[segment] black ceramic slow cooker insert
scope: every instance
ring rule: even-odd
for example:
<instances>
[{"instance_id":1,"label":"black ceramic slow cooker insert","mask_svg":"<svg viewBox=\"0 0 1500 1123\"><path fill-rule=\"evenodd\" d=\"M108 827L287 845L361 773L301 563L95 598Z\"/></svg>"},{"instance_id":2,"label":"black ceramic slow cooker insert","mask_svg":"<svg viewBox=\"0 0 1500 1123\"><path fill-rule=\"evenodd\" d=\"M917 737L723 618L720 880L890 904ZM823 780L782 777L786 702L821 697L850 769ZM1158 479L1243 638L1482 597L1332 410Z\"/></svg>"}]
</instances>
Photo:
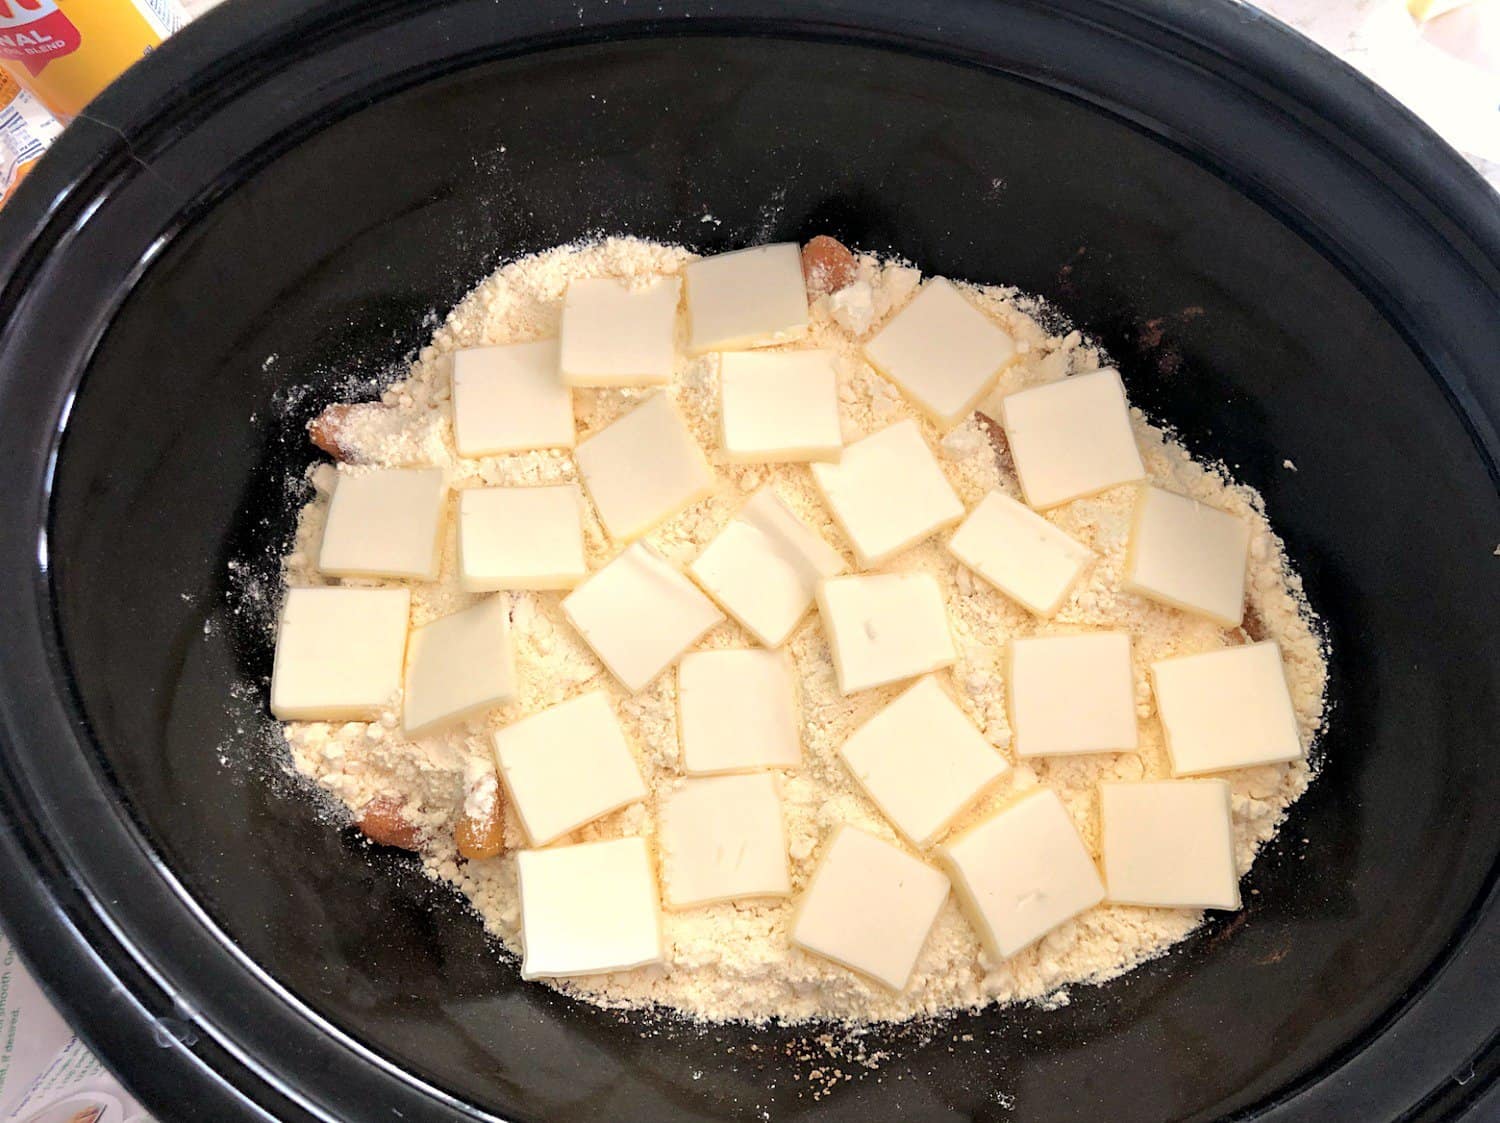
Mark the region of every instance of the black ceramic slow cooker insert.
<instances>
[{"instance_id":1,"label":"black ceramic slow cooker insert","mask_svg":"<svg viewBox=\"0 0 1500 1123\"><path fill-rule=\"evenodd\" d=\"M0 215L0 910L28 961L98 1051L164 1120L713 1119L1089 1121L1499 1119L1500 911L1497 907L1500 543L1500 209L1481 179L1410 115L1330 57L1242 5L1137 0L651 3L460 0L260 0L216 9L133 70L71 127ZM890 1059L815 1100L785 1055L802 1030L701 1027L605 1012L521 981L458 898L425 881L409 858L369 851L312 816L308 797L255 765L272 645L233 597L276 580L264 545L289 535L294 511L282 483L311 457L300 426L340 391L392 378L441 313L505 259L602 230L686 243L705 252L824 233L942 274L1039 292L1109 348L1136 403L1262 492L1334 645L1325 770L1248 878L1243 912L1217 917L1170 955L1051 1011L1022 1007L960 1016L933 1037L882 1028L865 1041Z\"/></svg>"}]
</instances>

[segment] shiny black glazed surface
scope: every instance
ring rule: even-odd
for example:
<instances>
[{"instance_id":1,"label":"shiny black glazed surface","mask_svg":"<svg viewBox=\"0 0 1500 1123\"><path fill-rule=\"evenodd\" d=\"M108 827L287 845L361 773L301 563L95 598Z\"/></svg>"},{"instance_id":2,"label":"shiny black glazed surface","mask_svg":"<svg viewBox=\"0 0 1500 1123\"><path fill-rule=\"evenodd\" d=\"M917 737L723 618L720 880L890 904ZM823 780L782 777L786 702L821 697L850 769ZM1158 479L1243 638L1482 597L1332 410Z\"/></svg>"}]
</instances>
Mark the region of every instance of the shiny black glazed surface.
<instances>
[{"instance_id":1,"label":"shiny black glazed surface","mask_svg":"<svg viewBox=\"0 0 1500 1123\"><path fill-rule=\"evenodd\" d=\"M13 272L0 304L0 466L9 484L0 548L10 642L3 658L5 864L29 886L0 903L6 922L103 1051L168 1117L427 1118L689 1119L718 1117L1087 1120L1449 1117L1493 1079L1499 782L1491 748L1500 717L1495 436L1500 307L1495 204L1448 153L1356 81L1273 29L1217 14L1164 27L1152 5L916 5L900 16L857 4L727 5L659 25L603 5L504 13L482 4L286 4L220 12L99 103L131 141L86 121L6 215L2 265ZM285 477L308 459L299 425L348 380L386 378L467 287L505 258L597 230L627 231L711 250L825 231L938 272L1042 292L1114 351L1134 400L1263 491L1337 652L1327 770L1247 882L1247 910L1213 923L1172 955L1055 1012L1008 1010L958 1018L931 1041L892 1033L885 1065L815 1101L783 1051L801 1033L650 1027L520 984L461 905L393 854L375 858L311 818L306 800L242 766L261 703L229 691L269 672L267 637L226 607L231 560L271 581L263 547L291 527ZM180 1045L151 1047L149 1012ZM45 199L70 187L50 222Z\"/></svg>"}]
</instances>

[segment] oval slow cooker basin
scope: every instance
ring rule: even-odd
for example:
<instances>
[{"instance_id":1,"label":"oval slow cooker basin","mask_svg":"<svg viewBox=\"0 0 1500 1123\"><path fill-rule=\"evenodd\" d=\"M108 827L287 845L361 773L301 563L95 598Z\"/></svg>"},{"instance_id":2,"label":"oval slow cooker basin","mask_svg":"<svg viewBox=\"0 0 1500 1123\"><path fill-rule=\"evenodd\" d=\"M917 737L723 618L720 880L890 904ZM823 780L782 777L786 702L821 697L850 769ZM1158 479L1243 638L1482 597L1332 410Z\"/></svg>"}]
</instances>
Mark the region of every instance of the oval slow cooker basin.
<instances>
[{"instance_id":1,"label":"oval slow cooker basin","mask_svg":"<svg viewBox=\"0 0 1500 1123\"><path fill-rule=\"evenodd\" d=\"M1166 3L739 3L653 6L268 0L216 11L130 74L67 134L0 219L0 470L3 474L0 812L5 924L88 1038L165 1119L884 1119L1113 1120L1477 1118L1494 1071L1500 778L1491 748L1499 719L1495 356L1500 356L1500 231L1494 198L1453 153L1373 89L1282 29L1228 4L1188 13ZM1249 876L1244 911L1214 920L1172 954L1102 988L1073 988L1066 1008L987 1010L925 1032L877 1029L863 1043L889 1057L823 1089L801 1057L808 1031L707 1028L603 1012L520 982L463 906L395 853L368 854L275 772L262 704L271 648L262 613L235 610L275 586L270 550L292 526L286 479L309 460L301 423L331 397L390 378L462 292L504 259L596 231L629 232L711 250L824 232L952 276L1015 284L1048 297L1113 351L1135 401L1262 491L1333 642L1332 722L1323 775Z\"/></svg>"}]
</instances>

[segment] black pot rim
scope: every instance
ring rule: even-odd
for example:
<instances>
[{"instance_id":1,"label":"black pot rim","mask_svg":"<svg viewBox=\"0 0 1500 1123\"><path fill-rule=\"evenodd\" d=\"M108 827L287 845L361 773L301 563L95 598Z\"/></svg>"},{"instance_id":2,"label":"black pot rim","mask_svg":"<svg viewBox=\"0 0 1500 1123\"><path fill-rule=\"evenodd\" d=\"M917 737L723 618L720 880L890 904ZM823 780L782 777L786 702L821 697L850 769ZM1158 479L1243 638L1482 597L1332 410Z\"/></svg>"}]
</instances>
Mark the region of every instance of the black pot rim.
<instances>
[{"instance_id":1,"label":"black pot rim","mask_svg":"<svg viewBox=\"0 0 1500 1123\"><path fill-rule=\"evenodd\" d=\"M0 653L0 872L6 926L38 977L104 1060L117 1067L150 1104L194 1103L196 1116L220 1119L333 1118L328 1104L267 1067L213 1016L184 1004L174 980L128 939L112 921L114 905L73 873L74 852L28 777L16 745L46 743L38 733L87 739L79 715L26 696L36 683L49 693L68 676L51 621L45 554L24 573L11 565L23 535L36 559L36 529L45 526L46 472L38 494L5 499L0 561L10 595L0 614L10 638ZM1052 16L1199 61L1253 99L1290 107L1339 164L1380 184L1383 205L1420 212L1432 237L1487 290L1500 294L1500 201L1479 174L1414 116L1364 78L1276 21L1238 3L1183 6L1170 0L1060 0ZM0 215L0 341L24 328L29 287L120 178L149 172L138 155L173 139L267 76L359 22L397 20L420 0L263 0L223 6L190 27L107 91L59 141ZM1465 927L1414 988L1360 1040L1253 1113L1266 1119L1351 1118L1351 1088L1391 1065L1420 1064L1428 1092L1410 1109L1432 1118L1455 1115L1474 1103L1500 1070L1500 1041L1473 1017L1453 1018L1454 1005L1500 955L1500 892L1493 872ZM919 0L894 11L858 0L727 0L721 3L668 2L640 12L602 0L573 0L515 13L493 42L452 63L607 37L658 34L776 35L864 42L985 66L996 66L989 42L971 32L987 18L983 0ZM104 778L80 761L75 772L118 851L114 861L155 879L158 898L195 923L179 945L212 960L199 978L219 976L244 1015L270 1018L311 1046L318 1064L359 1068L366 1093L431 1114L480 1117L435 1089L416 1086L378 1056L324 1023L234 949L165 869L155 865L143 839L110 802ZM1464 381L1433 367L1500 483L1500 379ZM32 462L54 456L73 386L53 387L55 432L0 432L0 467L23 452ZM1299 219L1272 170L1218 168L1259 202ZM1341 260L1403 331L1412 312L1391 302L1387 278L1361 275L1353 251L1333 237L1320 249ZM1213 162L1184 137L1143 116L1136 125ZM17 387L0 342L0 395L37 394ZM1090 93L1040 74L1028 77L1087 100ZM1474 1080L1449 1081L1467 1066Z\"/></svg>"}]
</instances>

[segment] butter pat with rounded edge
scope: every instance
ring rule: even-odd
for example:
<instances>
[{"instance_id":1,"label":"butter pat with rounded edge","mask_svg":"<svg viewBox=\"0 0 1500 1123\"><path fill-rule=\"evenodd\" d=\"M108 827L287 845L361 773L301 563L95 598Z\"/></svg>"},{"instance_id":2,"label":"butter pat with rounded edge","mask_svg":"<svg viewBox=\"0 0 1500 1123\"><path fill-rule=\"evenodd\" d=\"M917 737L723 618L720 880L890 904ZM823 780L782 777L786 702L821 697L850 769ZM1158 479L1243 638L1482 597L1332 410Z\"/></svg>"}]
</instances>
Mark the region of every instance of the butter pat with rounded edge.
<instances>
[{"instance_id":1,"label":"butter pat with rounded edge","mask_svg":"<svg viewBox=\"0 0 1500 1123\"><path fill-rule=\"evenodd\" d=\"M1073 376L1005 396L1000 402L999 413L1026 502L1033 508L1046 509L1145 477L1146 472L1133 434L1124 388L1117 371L1109 368Z\"/></svg>"},{"instance_id":2,"label":"butter pat with rounded edge","mask_svg":"<svg viewBox=\"0 0 1500 1123\"><path fill-rule=\"evenodd\" d=\"M1134 751L1139 741L1129 634L1121 632L1096 632L1079 634L1013 638L1008 645L1009 697L1012 728L1017 755L1023 757L1063 754Z\"/></svg>"},{"instance_id":3,"label":"butter pat with rounded edge","mask_svg":"<svg viewBox=\"0 0 1500 1123\"><path fill-rule=\"evenodd\" d=\"M1278 646L1273 640L1159 661L1151 665L1152 684L1173 770L1175 775L1193 775L1294 760L1304 755L1294 710Z\"/></svg>"},{"instance_id":4,"label":"butter pat with rounded edge","mask_svg":"<svg viewBox=\"0 0 1500 1123\"><path fill-rule=\"evenodd\" d=\"M683 768L690 776L771 768L796 768L801 762L800 717L795 679L789 659L781 652L753 649L722 649L686 654L678 666L678 714Z\"/></svg>"},{"instance_id":5,"label":"butter pat with rounded edge","mask_svg":"<svg viewBox=\"0 0 1500 1123\"><path fill-rule=\"evenodd\" d=\"M689 567L690 574L723 608L767 647L780 647L814 603L818 580L846 572L846 565L836 550L794 513L768 484L752 495Z\"/></svg>"},{"instance_id":6,"label":"butter pat with rounded edge","mask_svg":"<svg viewBox=\"0 0 1500 1123\"><path fill-rule=\"evenodd\" d=\"M531 487L466 488L459 492L459 559L461 584L466 591L569 589L587 576L582 518L582 495L576 483Z\"/></svg>"},{"instance_id":7,"label":"butter pat with rounded edge","mask_svg":"<svg viewBox=\"0 0 1500 1123\"><path fill-rule=\"evenodd\" d=\"M507 599L496 596L412 630L409 637L403 699L403 733L408 737L422 736L513 700L517 689Z\"/></svg>"},{"instance_id":8,"label":"butter pat with rounded edge","mask_svg":"<svg viewBox=\"0 0 1500 1123\"><path fill-rule=\"evenodd\" d=\"M1061 799L1050 789L1041 789L941 845L936 852L952 880L959 902L993 960L1009 958L1068 920L1105 899L1105 890L1097 869Z\"/></svg>"},{"instance_id":9,"label":"butter pat with rounded edge","mask_svg":"<svg viewBox=\"0 0 1500 1123\"><path fill-rule=\"evenodd\" d=\"M991 491L970 512L947 543L949 552L992 586L1038 616L1049 617L1058 610L1095 554L1036 512L999 491Z\"/></svg>"},{"instance_id":10,"label":"butter pat with rounded edge","mask_svg":"<svg viewBox=\"0 0 1500 1123\"><path fill-rule=\"evenodd\" d=\"M918 294L863 346L866 358L886 377L893 381L913 403L943 428L951 428L970 414L1017 352L1012 336L976 307L949 281L938 276L924 284Z\"/></svg>"},{"instance_id":11,"label":"butter pat with rounded edge","mask_svg":"<svg viewBox=\"0 0 1500 1123\"><path fill-rule=\"evenodd\" d=\"M525 717L492 733L497 772L531 846L543 846L608 813L644 798L647 792L638 767L606 694L595 690Z\"/></svg>"},{"instance_id":12,"label":"butter pat with rounded edge","mask_svg":"<svg viewBox=\"0 0 1500 1123\"><path fill-rule=\"evenodd\" d=\"M1124 576L1124 588L1159 602L1204 616L1225 627L1238 627L1242 621L1251 529L1246 520L1175 493L1144 485L1137 496Z\"/></svg>"},{"instance_id":13,"label":"butter pat with rounded edge","mask_svg":"<svg viewBox=\"0 0 1500 1123\"><path fill-rule=\"evenodd\" d=\"M954 663L956 655L940 588L932 575L918 573L836 577L819 584L818 605L830 646L839 688L845 694L911 678Z\"/></svg>"},{"instance_id":14,"label":"butter pat with rounded edge","mask_svg":"<svg viewBox=\"0 0 1500 1123\"><path fill-rule=\"evenodd\" d=\"M572 448L576 442L571 390L560 380L558 340L463 349L452 353L452 406L456 449L461 457L474 458L550 448Z\"/></svg>"},{"instance_id":15,"label":"butter pat with rounded edge","mask_svg":"<svg viewBox=\"0 0 1500 1123\"><path fill-rule=\"evenodd\" d=\"M270 711L281 721L374 721L384 708L394 706L400 695L410 607L410 591L405 588L361 588L321 587L287 589L279 616L270 698Z\"/></svg>"},{"instance_id":16,"label":"butter pat with rounded edge","mask_svg":"<svg viewBox=\"0 0 1500 1123\"><path fill-rule=\"evenodd\" d=\"M560 335L559 369L561 381L569 387L607 387L665 385L671 381L675 365L676 315L681 289L679 277L661 277L637 287L612 278L588 278L571 281L564 296Z\"/></svg>"},{"instance_id":17,"label":"butter pat with rounded edge","mask_svg":"<svg viewBox=\"0 0 1500 1123\"><path fill-rule=\"evenodd\" d=\"M809 311L799 245L795 243L778 243L747 248L692 261L684 267L689 325L689 349L696 354L708 351L733 351L794 341L808 334Z\"/></svg>"},{"instance_id":18,"label":"butter pat with rounded edge","mask_svg":"<svg viewBox=\"0 0 1500 1123\"><path fill-rule=\"evenodd\" d=\"M720 358L722 448L728 461L739 463L838 460L842 447L836 374L830 353L821 350L725 353Z\"/></svg>"},{"instance_id":19,"label":"butter pat with rounded edge","mask_svg":"<svg viewBox=\"0 0 1500 1123\"><path fill-rule=\"evenodd\" d=\"M439 567L439 540L447 494L446 476L440 468L415 469L367 469L356 471L340 470L326 520L317 568L325 574L338 577L388 577L429 581L437 579Z\"/></svg>"},{"instance_id":20,"label":"butter pat with rounded edge","mask_svg":"<svg viewBox=\"0 0 1500 1123\"><path fill-rule=\"evenodd\" d=\"M1236 863L1230 785L1221 779L1100 783L1102 858L1109 901L1116 903L1151 907L1237 909L1241 906Z\"/></svg>"},{"instance_id":21,"label":"butter pat with rounded edge","mask_svg":"<svg viewBox=\"0 0 1500 1123\"><path fill-rule=\"evenodd\" d=\"M659 900L650 855L644 839L633 837L541 850L522 850L516 855L522 918L523 978L582 976L632 969L659 962L662 957Z\"/></svg>"},{"instance_id":22,"label":"butter pat with rounded edge","mask_svg":"<svg viewBox=\"0 0 1500 1123\"><path fill-rule=\"evenodd\" d=\"M945 875L900 848L847 824L838 827L798 905L791 933L791 942L806 951L841 964L896 992L904 989L950 888Z\"/></svg>"},{"instance_id":23,"label":"butter pat with rounded edge","mask_svg":"<svg viewBox=\"0 0 1500 1123\"><path fill-rule=\"evenodd\" d=\"M658 843L662 868L663 899L668 908L684 909L722 901L789 896L791 884L781 802L772 774L690 778L662 798L658 815Z\"/></svg>"},{"instance_id":24,"label":"butter pat with rounded edge","mask_svg":"<svg viewBox=\"0 0 1500 1123\"><path fill-rule=\"evenodd\" d=\"M645 543L634 543L561 601L563 613L613 675L633 694L644 689L711 628L725 619L710 599L685 576Z\"/></svg>"}]
</instances>

